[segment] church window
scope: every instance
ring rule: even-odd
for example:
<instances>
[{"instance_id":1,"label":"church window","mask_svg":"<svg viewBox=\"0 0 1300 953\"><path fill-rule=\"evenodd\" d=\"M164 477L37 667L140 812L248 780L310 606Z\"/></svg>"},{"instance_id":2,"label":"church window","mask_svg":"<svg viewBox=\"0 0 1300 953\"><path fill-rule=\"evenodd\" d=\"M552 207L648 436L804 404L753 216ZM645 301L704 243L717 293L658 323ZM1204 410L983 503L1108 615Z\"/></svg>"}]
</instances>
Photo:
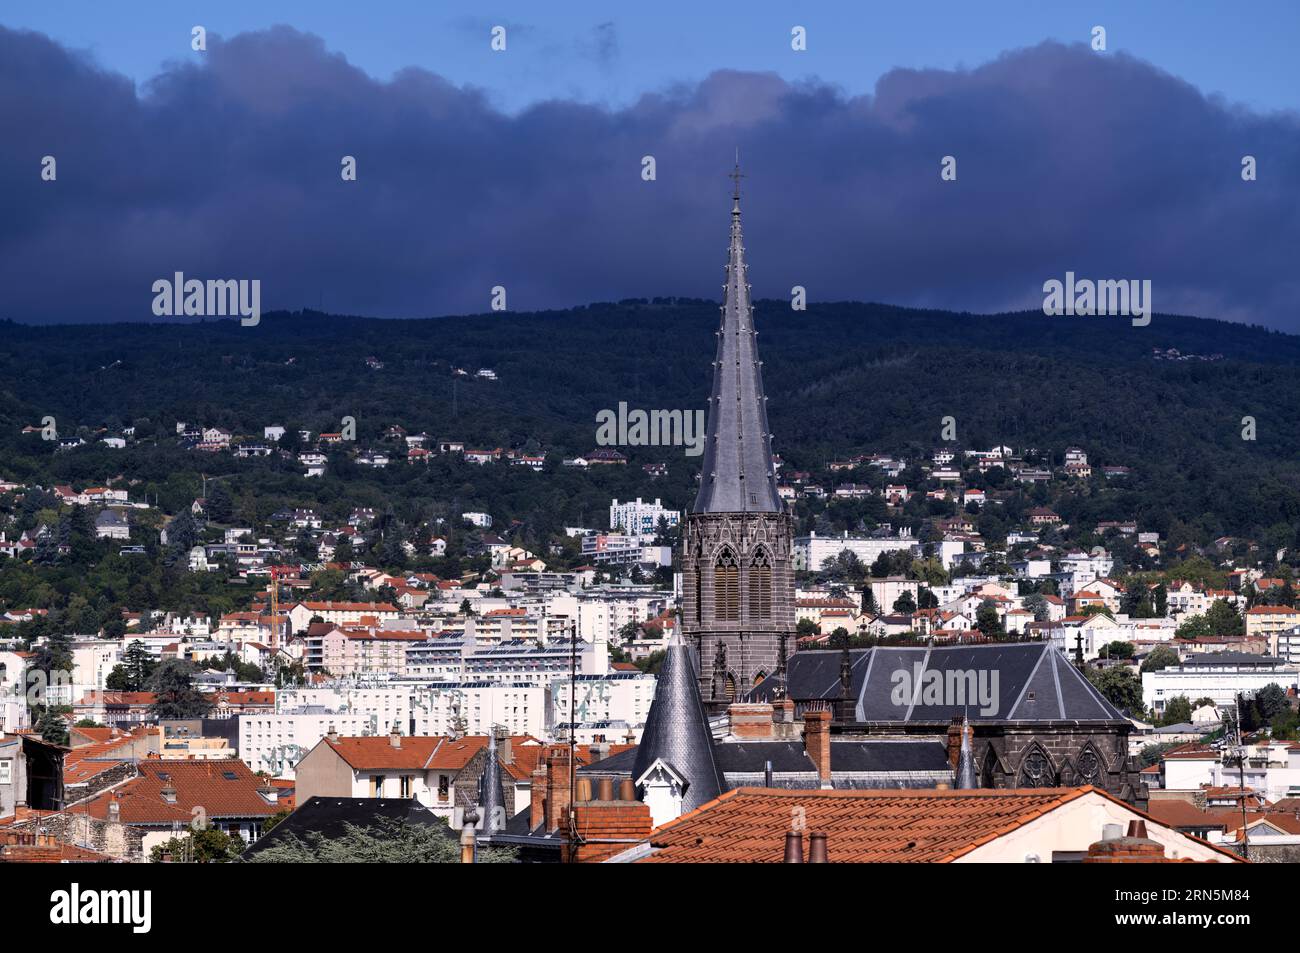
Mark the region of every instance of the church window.
<instances>
[{"instance_id":1,"label":"church window","mask_svg":"<svg viewBox=\"0 0 1300 953\"><path fill-rule=\"evenodd\" d=\"M724 549L717 559L714 569L714 596L715 606L714 617L716 621L739 621L739 565L734 553L729 549Z\"/></svg>"},{"instance_id":2,"label":"church window","mask_svg":"<svg viewBox=\"0 0 1300 953\"><path fill-rule=\"evenodd\" d=\"M1050 763L1045 755L1041 750L1035 749L1027 755L1021 767L1019 782L1019 786L1024 788L1043 787L1053 787L1055 783Z\"/></svg>"},{"instance_id":3,"label":"church window","mask_svg":"<svg viewBox=\"0 0 1300 953\"><path fill-rule=\"evenodd\" d=\"M748 572L749 596L748 614L751 621L771 619L772 583L772 573L771 562L766 550L760 549L752 559Z\"/></svg>"},{"instance_id":4,"label":"church window","mask_svg":"<svg viewBox=\"0 0 1300 953\"><path fill-rule=\"evenodd\" d=\"M1100 760L1095 751L1087 747L1079 756L1077 765L1080 783L1098 786L1101 772Z\"/></svg>"}]
</instances>

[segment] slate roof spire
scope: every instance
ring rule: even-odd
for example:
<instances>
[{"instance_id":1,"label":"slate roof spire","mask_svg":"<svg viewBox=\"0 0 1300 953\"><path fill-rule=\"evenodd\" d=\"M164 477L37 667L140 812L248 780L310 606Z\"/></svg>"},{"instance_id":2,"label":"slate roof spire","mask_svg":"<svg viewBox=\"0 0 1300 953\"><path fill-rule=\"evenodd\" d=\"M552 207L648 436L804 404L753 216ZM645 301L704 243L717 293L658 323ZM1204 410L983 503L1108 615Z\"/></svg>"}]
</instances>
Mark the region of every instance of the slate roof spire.
<instances>
[{"instance_id":1,"label":"slate roof spire","mask_svg":"<svg viewBox=\"0 0 1300 953\"><path fill-rule=\"evenodd\" d=\"M698 691L695 669L689 650L679 631L675 629L661 667L655 692L631 773L634 780L641 777L657 759L661 759L687 782L681 812L690 811L723 793L726 785L716 762L710 728Z\"/></svg>"},{"instance_id":2,"label":"slate roof spire","mask_svg":"<svg viewBox=\"0 0 1300 953\"><path fill-rule=\"evenodd\" d=\"M725 293L714 368L714 380L709 405L701 486L692 511L698 513L781 512L783 507L777 491L764 391L742 237L739 181L742 176L738 162L731 176L734 182L729 254L726 269Z\"/></svg>"},{"instance_id":3,"label":"slate roof spire","mask_svg":"<svg viewBox=\"0 0 1300 953\"><path fill-rule=\"evenodd\" d=\"M504 827L505 815L505 800L497 747L497 726L490 726L488 734L489 741L484 767L479 780L478 805L482 820L482 832L478 839L483 842L490 841L493 834L498 832Z\"/></svg>"},{"instance_id":4,"label":"slate roof spire","mask_svg":"<svg viewBox=\"0 0 1300 953\"><path fill-rule=\"evenodd\" d=\"M961 790L971 790L979 787L976 775L973 752L971 744L971 731L968 716L963 712L961 740L955 779L955 788Z\"/></svg>"}]
</instances>

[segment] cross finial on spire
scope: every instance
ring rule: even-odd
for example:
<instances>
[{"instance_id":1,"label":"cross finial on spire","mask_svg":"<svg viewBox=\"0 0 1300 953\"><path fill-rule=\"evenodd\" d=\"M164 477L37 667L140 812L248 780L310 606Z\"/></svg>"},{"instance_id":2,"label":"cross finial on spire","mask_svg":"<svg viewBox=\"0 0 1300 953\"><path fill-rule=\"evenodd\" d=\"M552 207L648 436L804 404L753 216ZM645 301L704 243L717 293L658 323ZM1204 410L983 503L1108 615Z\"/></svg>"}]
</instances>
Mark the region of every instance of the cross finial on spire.
<instances>
[{"instance_id":1,"label":"cross finial on spire","mask_svg":"<svg viewBox=\"0 0 1300 953\"><path fill-rule=\"evenodd\" d=\"M739 151L737 147L735 165L733 171L728 177L733 179L734 186L733 191L733 200L738 204L740 196L740 179L746 176L740 171L739 158Z\"/></svg>"}]
</instances>

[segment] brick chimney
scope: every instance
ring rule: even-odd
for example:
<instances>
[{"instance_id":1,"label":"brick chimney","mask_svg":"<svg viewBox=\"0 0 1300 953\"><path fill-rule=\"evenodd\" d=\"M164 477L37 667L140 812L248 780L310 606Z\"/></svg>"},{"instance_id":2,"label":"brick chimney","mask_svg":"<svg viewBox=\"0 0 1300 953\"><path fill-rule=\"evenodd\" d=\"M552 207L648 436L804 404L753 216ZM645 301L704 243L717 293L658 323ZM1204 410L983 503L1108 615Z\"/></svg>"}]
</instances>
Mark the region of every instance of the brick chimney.
<instances>
[{"instance_id":1,"label":"brick chimney","mask_svg":"<svg viewBox=\"0 0 1300 953\"><path fill-rule=\"evenodd\" d=\"M575 821L580 840L572 852L565 850L562 857L566 862L590 863L602 861L633 846L649 837L653 826L649 806L635 799L634 787L630 782L621 784L616 789L612 779L602 778L597 783L594 796L575 804ZM583 790L580 795L591 792Z\"/></svg>"},{"instance_id":2,"label":"brick chimney","mask_svg":"<svg viewBox=\"0 0 1300 953\"><path fill-rule=\"evenodd\" d=\"M729 726L730 734L740 739L759 740L769 740L773 738L774 729L773 722L773 706L765 703L734 703L728 707Z\"/></svg>"},{"instance_id":3,"label":"brick chimney","mask_svg":"<svg viewBox=\"0 0 1300 953\"><path fill-rule=\"evenodd\" d=\"M786 696L776 701L773 706L774 738L778 740L795 740L797 733L795 710L795 702Z\"/></svg>"},{"instance_id":4,"label":"brick chimney","mask_svg":"<svg viewBox=\"0 0 1300 953\"><path fill-rule=\"evenodd\" d=\"M547 764L546 787L546 827L548 831L555 831L566 824L570 797L570 751L567 745L557 744L547 746L546 760Z\"/></svg>"},{"instance_id":5,"label":"brick chimney","mask_svg":"<svg viewBox=\"0 0 1300 953\"><path fill-rule=\"evenodd\" d=\"M529 830L534 830L545 822L546 816L547 778L547 769L546 748L543 747L531 776Z\"/></svg>"},{"instance_id":6,"label":"brick chimney","mask_svg":"<svg viewBox=\"0 0 1300 953\"><path fill-rule=\"evenodd\" d=\"M804 743L806 752L817 769L822 788L831 788L830 710L806 711L804 715Z\"/></svg>"},{"instance_id":7,"label":"brick chimney","mask_svg":"<svg viewBox=\"0 0 1300 953\"><path fill-rule=\"evenodd\" d=\"M1084 863L1161 863L1168 862L1162 844L1148 838L1144 820L1132 820L1129 824L1126 836L1104 839L1089 846Z\"/></svg>"},{"instance_id":8,"label":"brick chimney","mask_svg":"<svg viewBox=\"0 0 1300 953\"><path fill-rule=\"evenodd\" d=\"M963 720L961 716L953 716L947 731L947 751L948 759L954 771L957 769L962 741L962 724ZM967 731L973 750L974 740L974 727L968 724Z\"/></svg>"},{"instance_id":9,"label":"brick chimney","mask_svg":"<svg viewBox=\"0 0 1300 953\"><path fill-rule=\"evenodd\" d=\"M398 726L395 722L389 734L389 739L391 747L401 749L401 734Z\"/></svg>"}]
</instances>

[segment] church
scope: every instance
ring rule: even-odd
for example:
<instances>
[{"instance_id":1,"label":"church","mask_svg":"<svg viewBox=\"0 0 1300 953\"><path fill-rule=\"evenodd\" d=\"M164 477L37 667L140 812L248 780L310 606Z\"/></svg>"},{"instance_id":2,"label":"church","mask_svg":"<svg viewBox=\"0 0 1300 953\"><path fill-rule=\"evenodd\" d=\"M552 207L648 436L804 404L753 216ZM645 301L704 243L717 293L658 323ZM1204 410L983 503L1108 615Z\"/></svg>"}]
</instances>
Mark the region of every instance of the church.
<instances>
[{"instance_id":1,"label":"church","mask_svg":"<svg viewBox=\"0 0 1300 953\"><path fill-rule=\"evenodd\" d=\"M1091 784L1134 804L1146 801L1136 765L1127 752L1131 723L1050 643L942 647L926 646L796 652L791 516L778 495L767 406L743 240L738 168L733 175L730 241L699 492L683 528L681 630L696 669L700 707L713 721L712 760L733 762L738 774L754 775L737 762L741 749L719 756L730 744L746 745L721 719L736 703L752 704L748 741L782 737L782 720L807 728L809 712L829 719L833 754L873 742L872 779L840 777L833 763L826 772L832 785L896 783L905 777L934 786L946 770L952 783L959 783L961 748L967 748L973 786L996 788ZM996 686L995 696L975 705L966 697L936 700L919 692L898 698L899 676L937 676L940 684L961 684L964 678ZM725 789L727 772L713 762L697 772L707 790ZM652 717L635 764L644 771L656 756ZM769 707L777 725L772 731L752 729L753 715ZM679 699L672 703L677 718L690 717L691 707ZM685 748L700 755L699 731Z\"/></svg>"},{"instance_id":2,"label":"church","mask_svg":"<svg viewBox=\"0 0 1300 953\"><path fill-rule=\"evenodd\" d=\"M1136 806L1145 806L1146 791L1127 746L1131 725L1050 642L796 651L792 516L779 498L743 239L738 168L732 198L730 240L699 491L683 526L681 623L668 646L640 745L591 764L573 765L566 747L557 744L534 784L532 809L518 814L496 838L541 856L557 854L567 839L586 837L567 798L570 784L626 793L597 798L655 828L742 787L826 790L1013 789L1092 786ZM957 698L937 697L928 687L968 685L975 691ZM915 687L900 695L900 680Z\"/></svg>"}]
</instances>

